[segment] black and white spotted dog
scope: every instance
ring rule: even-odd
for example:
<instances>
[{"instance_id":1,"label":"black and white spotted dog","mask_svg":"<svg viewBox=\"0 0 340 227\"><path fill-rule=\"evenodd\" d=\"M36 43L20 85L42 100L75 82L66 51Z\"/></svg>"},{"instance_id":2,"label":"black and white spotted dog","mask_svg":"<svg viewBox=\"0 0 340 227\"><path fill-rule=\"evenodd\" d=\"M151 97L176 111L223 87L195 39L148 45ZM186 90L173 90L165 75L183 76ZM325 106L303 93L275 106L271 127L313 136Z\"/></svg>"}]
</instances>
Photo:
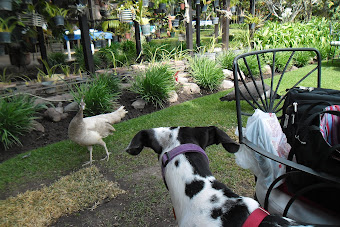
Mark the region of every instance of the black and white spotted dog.
<instances>
[{"instance_id":1,"label":"black and white spotted dog","mask_svg":"<svg viewBox=\"0 0 340 227\"><path fill-rule=\"evenodd\" d=\"M138 155L144 147L152 148L158 155L162 169L163 177L170 194L177 220L180 227L205 226L203 227L222 226L299 226L299 224L287 218L283 218L279 216L272 215L260 208L259 203L251 198L240 196L234 193L226 186L215 179L210 170L208 158L204 151L207 146L214 144L221 144L229 152L234 153L238 151L239 145L229 137L226 133L214 126L208 127L166 127L143 130L137 133L130 143L126 150L130 155Z\"/></svg>"}]
</instances>

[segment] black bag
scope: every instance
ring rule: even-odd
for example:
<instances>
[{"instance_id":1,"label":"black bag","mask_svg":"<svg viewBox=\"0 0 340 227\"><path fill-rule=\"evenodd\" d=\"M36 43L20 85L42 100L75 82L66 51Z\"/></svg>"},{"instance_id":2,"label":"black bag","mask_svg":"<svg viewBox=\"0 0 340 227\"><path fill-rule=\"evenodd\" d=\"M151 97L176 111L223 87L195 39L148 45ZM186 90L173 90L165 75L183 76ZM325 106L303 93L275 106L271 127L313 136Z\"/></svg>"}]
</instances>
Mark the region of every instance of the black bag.
<instances>
[{"instance_id":1,"label":"black bag","mask_svg":"<svg viewBox=\"0 0 340 227\"><path fill-rule=\"evenodd\" d=\"M319 88L311 89L303 89L295 88L288 92L283 108L283 117L281 124L283 131L286 134L288 143L292 146L288 159L292 160L294 159L299 163L317 170L329 173L333 175L340 176L340 144L334 144L331 146L326 142L321 133L319 128L320 122L320 114L329 113L340 116L340 111L324 111L325 107L340 104L340 91L329 89L323 89ZM340 196L337 189L331 188L323 188L308 192L304 196L333 211L340 212L339 204L340 200ZM307 186L322 182L320 178L304 173L291 175L285 182L290 192L295 192ZM331 195L332 199L329 199Z\"/></svg>"}]
</instances>

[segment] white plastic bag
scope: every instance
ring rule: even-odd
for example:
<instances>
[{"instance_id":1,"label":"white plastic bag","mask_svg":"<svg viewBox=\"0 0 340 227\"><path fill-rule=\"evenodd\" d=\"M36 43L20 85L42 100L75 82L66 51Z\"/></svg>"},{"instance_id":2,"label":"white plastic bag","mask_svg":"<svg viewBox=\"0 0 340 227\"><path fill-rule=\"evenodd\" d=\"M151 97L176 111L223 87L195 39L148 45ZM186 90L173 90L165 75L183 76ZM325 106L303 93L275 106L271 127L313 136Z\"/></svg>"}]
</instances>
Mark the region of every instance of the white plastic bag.
<instances>
[{"instance_id":1,"label":"white plastic bag","mask_svg":"<svg viewBox=\"0 0 340 227\"><path fill-rule=\"evenodd\" d=\"M287 141L286 137L282 130L275 113L266 113L258 109L257 109L253 115L248 118L247 124L243 134L249 141L261 148L275 155L287 158L291 148ZM244 145L242 145L237 153L235 153L236 158L236 162L240 167L251 170L258 178L258 182L268 188L273 181L279 176L285 173L285 166L267 158L253 151ZM279 184L275 185L279 187Z\"/></svg>"}]
</instances>

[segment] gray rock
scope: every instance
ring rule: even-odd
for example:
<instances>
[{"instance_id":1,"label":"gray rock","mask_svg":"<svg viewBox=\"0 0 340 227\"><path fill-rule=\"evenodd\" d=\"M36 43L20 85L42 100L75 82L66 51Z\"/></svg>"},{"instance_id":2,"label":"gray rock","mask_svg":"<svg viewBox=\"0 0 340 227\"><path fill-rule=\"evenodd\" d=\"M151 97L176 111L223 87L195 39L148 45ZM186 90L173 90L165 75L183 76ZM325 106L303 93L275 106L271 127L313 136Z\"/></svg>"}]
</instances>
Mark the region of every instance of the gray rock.
<instances>
[{"instance_id":1,"label":"gray rock","mask_svg":"<svg viewBox=\"0 0 340 227\"><path fill-rule=\"evenodd\" d=\"M198 85L194 83L186 83L184 84L183 85L183 93L188 94L195 94L200 93L200 89Z\"/></svg>"},{"instance_id":2,"label":"gray rock","mask_svg":"<svg viewBox=\"0 0 340 227\"><path fill-rule=\"evenodd\" d=\"M146 103L146 101L142 99L138 99L131 104L135 109L143 109L145 107Z\"/></svg>"},{"instance_id":3,"label":"gray rock","mask_svg":"<svg viewBox=\"0 0 340 227\"><path fill-rule=\"evenodd\" d=\"M230 80L223 80L220 86L220 90L226 90L234 87L234 82L233 82Z\"/></svg>"},{"instance_id":4,"label":"gray rock","mask_svg":"<svg viewBox=\"0 0 340 227\"><path fill-rule=\"evenodd\" d=\"M74 112L78 111L79 107L79 104L77 102L73 102L64 107L64 112Z\"/></svg>"},{"instance_id":5,"label":"gray rock","mask_svg":"<svg viewBox=\"0 0 340 227\"><path fill-rule=\"evenodd\" d=\"M177 101L178 99L178 93L177 95L176 91L171 91L169 95L169 97L168 101L171 103L173 103Z\"/></svg>"}]
</instances>

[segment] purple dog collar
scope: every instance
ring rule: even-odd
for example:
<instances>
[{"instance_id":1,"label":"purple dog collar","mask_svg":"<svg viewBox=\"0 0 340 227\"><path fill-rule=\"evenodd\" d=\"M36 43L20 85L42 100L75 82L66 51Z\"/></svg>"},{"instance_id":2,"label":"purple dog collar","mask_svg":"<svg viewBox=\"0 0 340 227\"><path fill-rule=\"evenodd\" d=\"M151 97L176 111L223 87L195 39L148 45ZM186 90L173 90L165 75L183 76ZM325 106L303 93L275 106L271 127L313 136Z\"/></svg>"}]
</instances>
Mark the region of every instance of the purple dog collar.
<instances>
[{"instance_id":1,"label":"purple dog collar","mask_svg":"<svg viewBox=\"0 0 340 227\"><path fill-rule=\"evenodd\" d=\"M189 152L195 152L203 154L204 156L207 160L209 162L208 156L207 156L205 152L200 146L193 144L184 144L175 148L168 152L165 152L162 157L162 174L164 182L165 182L165 175L164 170L167 164L172 160L178 155Z\"/></svg>"}]
</instances>

